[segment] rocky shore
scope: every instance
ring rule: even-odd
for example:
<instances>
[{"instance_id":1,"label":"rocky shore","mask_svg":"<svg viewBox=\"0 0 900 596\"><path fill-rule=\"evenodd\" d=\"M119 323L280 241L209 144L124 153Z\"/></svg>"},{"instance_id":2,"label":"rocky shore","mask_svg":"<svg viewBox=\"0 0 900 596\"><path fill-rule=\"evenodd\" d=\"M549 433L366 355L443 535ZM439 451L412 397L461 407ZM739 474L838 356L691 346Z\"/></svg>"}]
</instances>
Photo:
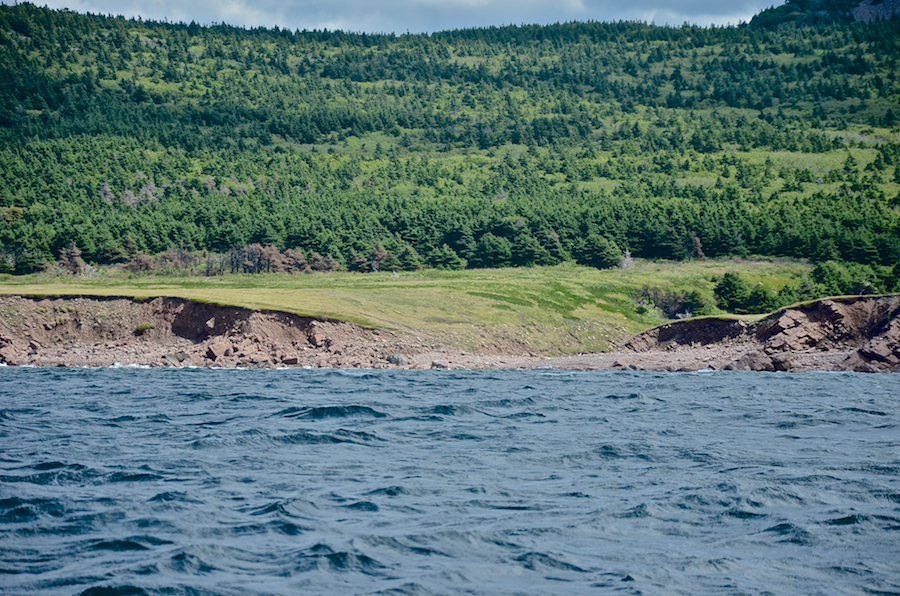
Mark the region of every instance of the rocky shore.
<instances>
[{"instance_id":1,"label":"rocky shore","mask_svg":"<svg viewBox=\"0 0 900 596\"><path fill-rule=\"evenodd\" d=\"M756 322L722 318L712 318L681 321L651 329L631 339L625 346L626 350L639 354L666 352L675 354L705 351L714 353L708 361L711 368L723 368L728 370L777 371L840 370L862 372L900 372L900 295L824 299L779 311Z\"/></svg>"},{"instance_id":2,"label":"rocky shore","mask_svg":"<svg viewBox=\"0 0 900 596\"><path fill-rule=\"evenodd\" d=\"M349 323L306 318L286 313L217 306L176 298L137 300L125 298L0 296L0 362L13 366L114 366L254 368L292 367L446 369L532 368L547 367L575 370L639 370L692 371L702 369L773 371L823 371L900 372L900 295L824 300L778 312L758 322L718 318L685 320L658 327L638 335L615 352L551 358L530 356L470 354L442 343L439 339L363 328Z\"/></svg>"}]
</instances>

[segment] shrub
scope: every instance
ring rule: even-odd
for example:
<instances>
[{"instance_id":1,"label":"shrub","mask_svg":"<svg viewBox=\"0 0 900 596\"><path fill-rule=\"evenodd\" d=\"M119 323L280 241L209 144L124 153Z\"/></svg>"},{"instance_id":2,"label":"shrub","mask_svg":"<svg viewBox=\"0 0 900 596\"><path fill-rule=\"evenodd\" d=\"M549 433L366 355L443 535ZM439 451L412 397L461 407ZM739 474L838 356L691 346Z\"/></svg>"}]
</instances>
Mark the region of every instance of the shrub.
<instances>
[{"instance_id":1,"label":"shrub","mask_svg":"<svg viewBox=\"0 0 900 596\"><path fill-rule=\"evenodd\" d=\"M824 287L826 293L832 295L853 295L881 293L885 292L884 281L879 278L872 266L856 263L844 263L833 261L826 261L816 265L811 274L814 281Z\"/></svg>"},{"instance_id":2,"label":"shrub","mask_svg":"<svg viewBox=\"0 0 900 596\"><path fill-rule=\"evenodd\" d=\"M595 233L590 235L576 246L575 252L576 260L581 264L592 266L601 269L611 268L619 266L623 259L623 253L615 243L605 237Z\"/></svg>"},{"instance_id":3,"label":"shrub","mask_svg":"<svg viewBox=\"0 0 900 596\"><path fill-rule=\"evenodd\" d=\"M782 297L772 289L765 286L761 283L755 286L751 286L736 273L728 272L716 286L714 291L721 309L738 314L759 314L774 311L784 304ZM783 299L792 300L788 293Z\"/></svg>"},{"instance_id":4,"label":"shrub","mask_svg":"<svg viewBox=\"0 0 900 596\"><path fill-rule=\"evenodd\" d=\"M440 248L436 248L429 252L426 258L427 264L437 269L456 270L466 269L467 261L457 255L458 254L445 243Z\"/></svg>"},{"instance_id":5,"label":"shrub","mask_svg":"<svg viewBox=\"0 0 900 596\"><path fill-rule=\"evenodd\" d=\"M718 301L719 307L730 312L737 312L747 301L749 297L751 289L747 283L737 274L732 272L727 272L715 287L714 293Z\"/></svg>"},{"instance_id":6,"label":"shrub","mask_svg":"<svg viewBox=\"0 0 900 596\"><path fill-rule=\"evenodd\" d=\"M663 316L670 319L685 318L710 314L715 311L713 307L697 290L671 292L645 286L641 289L636 298L639 308L643 307L643 311L638 310L638 315L646 311L646 305L651 305L657 308Z\"/></svg>"}]
</instances>

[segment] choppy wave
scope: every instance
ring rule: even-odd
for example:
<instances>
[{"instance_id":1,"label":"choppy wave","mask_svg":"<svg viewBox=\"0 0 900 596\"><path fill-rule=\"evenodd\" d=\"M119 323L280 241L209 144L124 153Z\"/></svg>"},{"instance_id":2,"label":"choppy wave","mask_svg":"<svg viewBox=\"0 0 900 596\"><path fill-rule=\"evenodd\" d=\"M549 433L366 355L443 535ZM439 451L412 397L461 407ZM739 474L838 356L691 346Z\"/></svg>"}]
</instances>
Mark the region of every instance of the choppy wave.
<instances>
[{"instance_id":1,"label":"choppy wave","mask_svg":"<svg viewBox=\"0 0 900 596\"><path fill-rule=\"evenodd\" d=\"M111 369L18 369L0 368L0 590L5 594L95 595L220 594L624 594L900 593L900 376L703 373L512 371L215 371Z\"/></svg>"}]
</instances>

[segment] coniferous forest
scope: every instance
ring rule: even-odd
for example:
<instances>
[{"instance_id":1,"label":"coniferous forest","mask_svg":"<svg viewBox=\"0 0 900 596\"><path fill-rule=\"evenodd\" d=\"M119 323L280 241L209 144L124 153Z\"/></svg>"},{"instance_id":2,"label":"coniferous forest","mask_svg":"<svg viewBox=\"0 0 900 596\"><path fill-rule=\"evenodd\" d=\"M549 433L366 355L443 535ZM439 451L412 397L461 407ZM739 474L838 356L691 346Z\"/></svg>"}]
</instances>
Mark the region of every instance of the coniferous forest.
<instances>
[{"instance_id":1,"label":"coniferous forest","mask_svg":"<svg viewBox=\"0 0 900 596\"><path fill-rule=\"evenodd\" d=\"M758 255L860 263L897 282L900 236L900 21L861 23L835 21L781 22L770 14L741 27L664 27L632 22L514 26L396 35L175 24L59 11L23 4L0 6L0 273L36 272L64 255L96 264L126 263L138 270L155 254L208 254L207 271L469 268L546 265L569 261L599 267L613 266L626 254L655 260Z\"/></svg>"}]
</instances>

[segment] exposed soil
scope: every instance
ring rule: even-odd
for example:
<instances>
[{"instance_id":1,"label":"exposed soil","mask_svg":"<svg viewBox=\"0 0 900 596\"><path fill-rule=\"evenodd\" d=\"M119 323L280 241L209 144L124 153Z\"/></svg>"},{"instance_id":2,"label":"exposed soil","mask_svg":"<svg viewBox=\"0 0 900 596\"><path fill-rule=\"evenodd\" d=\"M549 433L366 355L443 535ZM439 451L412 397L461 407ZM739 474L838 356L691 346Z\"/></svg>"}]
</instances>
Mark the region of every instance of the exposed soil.
<instances>
[{"instance_id":1,"label":"exposed soil","mask_svg":"<svg viewBox=\"0 0 900 596\"><path fill-rule=\"evenodd\" d=\"M900 372L900 294L892 296L824 299L807 305L779 311L755 323L717 318L681 321L649 330L633 338L626 344L625 349L636 354L667 352L677 356L683 354L695 358L706 350L705 363L712 368L763 371L846 370L861 372Z\"/></svg>"},{"instance_id":2,"label":"exposed soil","mask_svg":"<svg viewBox=\"0 0 900 596\"><path fill-rule=\"evenodd\" d=\"M504 340L481 354L465 353L433 337L402 335L341 322L306 318L286 313L217 306L176 298L137 300L125 298L0 296L0 362L20 366L122 366L256 368L293 367L371 368L528 368L549 367L578 370L613 370L632 369L678 371L717 369L775 371L848 370L868 372L900 372L900 296L821 300L811 305L781 311L755 323L725 319L686 320L658 327L634 337L617 352L553 358L525 356L509 351L514 344Z\"/></svg>"}]
</instances>

